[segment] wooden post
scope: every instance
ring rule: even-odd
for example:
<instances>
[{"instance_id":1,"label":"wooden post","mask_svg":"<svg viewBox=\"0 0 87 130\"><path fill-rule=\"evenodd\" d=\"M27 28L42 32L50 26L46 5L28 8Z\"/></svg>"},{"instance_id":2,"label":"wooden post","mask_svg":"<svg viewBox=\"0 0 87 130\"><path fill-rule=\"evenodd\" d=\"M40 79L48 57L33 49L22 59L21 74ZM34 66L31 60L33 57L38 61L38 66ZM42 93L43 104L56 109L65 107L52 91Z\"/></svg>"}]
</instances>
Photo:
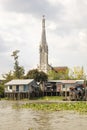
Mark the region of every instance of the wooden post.
<instances>
[{"instance_id":1,"label":"wooden post","mask_svg":"<svg viewBox=\"0 0 87 130\"><path fill-rule=\"evenodd\" d=\"M85 99L87 102L87 85L85 88Z\"/></svg>"},{"instance_id":2,"label":"wooden post","mask_svg":"<svg viewBox=\"0 0 87 130\"><path fill-rule=\"evenodd\" d=\"M67 87L65 87L65 100L67 100Z\"/></svg>"}]
</instances>

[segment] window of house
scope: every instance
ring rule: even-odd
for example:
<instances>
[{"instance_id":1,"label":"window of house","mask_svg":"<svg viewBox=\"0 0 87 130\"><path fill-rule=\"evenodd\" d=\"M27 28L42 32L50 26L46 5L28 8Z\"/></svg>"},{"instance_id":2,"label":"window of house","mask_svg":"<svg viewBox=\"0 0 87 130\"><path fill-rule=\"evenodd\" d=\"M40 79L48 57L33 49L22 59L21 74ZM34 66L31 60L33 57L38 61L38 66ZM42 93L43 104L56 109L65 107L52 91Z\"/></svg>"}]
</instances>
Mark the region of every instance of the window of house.
<instances>
[{"instance_id":1,"label":"window of house","mask_svg":"<svg viewBox=\"0 0 87 130\"><path fill-rule=\"evenodd\" d=\"M28 85L24 85L24 91L28 91Z\"/></svg>"},{"instance_id":2,"label":"window of house","mask_svg":"<svg viewBox=\"0 0 87 130\"><path fill-rule=\"evenodd\" d=\"M19 91L19 85L16 86L16 91Z\"/></svg>"},{"instance_id":3,"label":"window of house","mask_svg":"<svg viewBox=\"0 0 87 130\"><path fill-rule=\"evenodd\" d=\"M65 84L64 83L63 88L65 88Z\"/></svg>"},{"instance_id":4,"label":"window of house","mask_svg":"<svg viewBox=\"0 0 87 130\"><path fill-rule=\"evenodd\" d=\"M9 89L12 89L12 86L10 84Z\"/></svg>"}]
</instances>

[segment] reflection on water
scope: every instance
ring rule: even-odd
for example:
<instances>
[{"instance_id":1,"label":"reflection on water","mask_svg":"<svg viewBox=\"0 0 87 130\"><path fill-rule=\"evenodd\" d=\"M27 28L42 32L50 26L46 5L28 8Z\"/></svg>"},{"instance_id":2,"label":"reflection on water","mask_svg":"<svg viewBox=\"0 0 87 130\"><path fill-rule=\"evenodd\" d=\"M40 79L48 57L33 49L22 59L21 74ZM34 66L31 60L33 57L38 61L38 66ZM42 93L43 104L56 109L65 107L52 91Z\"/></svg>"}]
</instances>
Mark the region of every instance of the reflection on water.
<instances>
[{"instance_id":1,"label":"reflection on water","mask_svg":"<svg viewBox=\"0 0 87 130\"><path fill-rule=\"evenodd\" d=\"M0 130L31 130L74 130L87 130L87 115L80 115L73 112L48 112L38 111L27 109L13 109L11 105L19 103L18 104L22 103L22 101L4 101L0 101Z\"/></svg>"}]
</instances>

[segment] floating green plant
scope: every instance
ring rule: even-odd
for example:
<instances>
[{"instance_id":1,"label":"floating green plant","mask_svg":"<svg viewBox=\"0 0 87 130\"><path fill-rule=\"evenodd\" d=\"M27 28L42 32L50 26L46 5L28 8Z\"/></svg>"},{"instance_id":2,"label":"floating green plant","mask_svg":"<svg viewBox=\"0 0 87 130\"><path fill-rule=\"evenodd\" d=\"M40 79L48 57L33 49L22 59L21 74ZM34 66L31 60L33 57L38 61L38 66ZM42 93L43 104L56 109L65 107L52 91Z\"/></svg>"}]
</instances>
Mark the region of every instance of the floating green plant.
<instances>
[{"instance_id":1,"label":"floating green plant","mask_svg":"<svg viewBox=\"0 0 87 130\"><path fill-rule=\"evenodd\" d=\"M57 111L70 110L75 111L81 113L87 113L87 103L85 102L59 102L57 103L30 103L22 104L18 106L15 106L15 108L25 108L29 109L29 108L34 110L38 110L51 111Z\"/></svg>"}]
</instances>

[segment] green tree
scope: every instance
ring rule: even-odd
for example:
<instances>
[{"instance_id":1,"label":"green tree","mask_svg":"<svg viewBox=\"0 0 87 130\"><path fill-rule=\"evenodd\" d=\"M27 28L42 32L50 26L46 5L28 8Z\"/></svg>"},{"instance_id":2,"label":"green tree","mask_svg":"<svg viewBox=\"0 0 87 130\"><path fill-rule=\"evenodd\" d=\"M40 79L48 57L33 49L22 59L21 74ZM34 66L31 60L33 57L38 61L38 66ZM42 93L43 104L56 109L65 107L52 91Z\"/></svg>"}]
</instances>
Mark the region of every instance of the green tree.
<instances>
[{"instance_id":1,"label":"green tree","mask_svg":"<svg viewBox=\"0 0 87 130\"><path fill-rule=\"evenodd\" d=\"M39 82L47 81L48 77L47 74L42 71L38 72L38 73L35 79L35 80Z\"/></svg>"},{"instance_id":2,"label":"green tree","mask_svg":"<svg viewBox=\"0 0 87 130\"><path fill-rule=\"evenodd\" d=\"M2 75L3 79L4 79L0 84L0 97L4 97L4 91L5 85L3 85L7 82L8 82L14 78L13 75L13 73L11 71L7 73Z\"/></svg>"},{"instance_id":3,"label":"green tree","mask_svg":"<svg viewBox=\"0 0 87 130\"><path fill-rule=\"evenodd\" d=\"M2 75L4 79L3 83L4 81L4 83L8 82L13 79L14 79L14 75L13 75L12 71L11 71L7 73Z\"/></svg>"},{"instance_id":4,"label":"green tree","mask_svg":"<svg viewBox=\"0 0 87 130\"><path fill-rule=\"evenodd\" d=\"M0 80L0 98L3 98L4 96L4 90L5 86L4 85L5 81L4 78L1 82Z\"/></svg>"},{"instance_id":5,"label":"green tree","mask_svg":"<svg viewBox=\"0 0 87 130\"><path fill-rule=\"evenodd\" d=\"M0 84L0 98L3 97L4 97L4 90L5 86L1 83Z\"/></svg>"},{"instance_id":6,"label":"green tree","mask_svg":"<svg viewBox=\"0 0 87 130\"><path fill-rule=\"evenodd\" d=\"M25 77L27 79L35 79L36 75L37 77L38 71L37 69L32 69L34 70L29 70Z\"/></svg>"},{"instance_id":7,"label":"green tree","mask_svg":"<svg viewBox=\"0 0 87 130\"><path fill-rule=\"evenodd\" d=\"M0 84L0 98L3 97L4 97L4 85Z\"/></svg>"},{"instance_id":8,"label":"green tree","mask_svg":"<svg viewBox=\"0 0 87 130\"><path fill-rule=\"evenodd\" d=\"M48 73L48 78L54 80L64 80L69 79L69 69L65 69L67 70L60 70L57 72L53 70L50 70Z\"/></svg>"},{"instance_id":9,"label":"green tree","mask_svg":"<svg viewBox=\"0 0 87 130\"><path fill-rule=\"evenodd\" d=\"M16 50L16 52L15 50L11 56L13 56L15 61L14 66L14 78L20 79L24 77L24 68L21 66L19 66L18 57L19 50Z\"/></svg>"},{"instance_id":10,"label":"green tree","mask_svg":"<svg viewBox=\"0 0 87 130\"><path fill-rule=\"evenodd\" d=\"M55 80L59 79L58 74L58 73L53 70L50 70L48 73L48 78L54 80Z\"/></svg>"},{"instance_id":11,"label":"green tree","mask_svg":"<svg viewBox=\"0 0 87 130\"><path fill-rule=\"evenodd\" d=\"M78 67L74 67L73 69L70 69L70 73L69 76L70 74L70 79L84 79L85 80L86 79L86 75L84 71L84 68L82 67L76 66Z\"/></svg>"},{"instance_id":12,"label":"green tree","mask_svg":"<svg viewBox=\"0 0 87 130\"><path fill-rule=\"evenodd\" d=\"M46 81L48 78L47 74L41 71L40 72L36 69L32 69L34 70L30 70L26 75L25 78L30 79L34 79L39 82Z\"/></svg>"}]
</instances>

